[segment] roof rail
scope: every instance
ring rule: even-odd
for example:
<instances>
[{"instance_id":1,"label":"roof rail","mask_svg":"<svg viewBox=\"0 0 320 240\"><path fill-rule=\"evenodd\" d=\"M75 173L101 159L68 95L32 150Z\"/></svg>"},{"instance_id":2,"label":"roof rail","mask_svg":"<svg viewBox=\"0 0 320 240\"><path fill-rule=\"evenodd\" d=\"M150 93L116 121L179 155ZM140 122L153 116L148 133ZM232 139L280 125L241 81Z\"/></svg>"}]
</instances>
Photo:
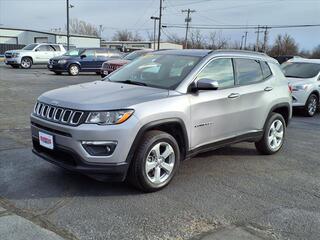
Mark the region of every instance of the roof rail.
<instances>
[{"instance_id":1,"label":"roof rail","mask_svg":"<svg viewBox=\"0 0 320 240\"><path fill-rule=\"evenodd\" d=\"M209 54L215 52L236 52L243 53L254 54L262 56L268 56L267 54L260 52L246 50L232 49L216 49L218 50L213 50L209 52Z\"/></svg>"}]
</instances>

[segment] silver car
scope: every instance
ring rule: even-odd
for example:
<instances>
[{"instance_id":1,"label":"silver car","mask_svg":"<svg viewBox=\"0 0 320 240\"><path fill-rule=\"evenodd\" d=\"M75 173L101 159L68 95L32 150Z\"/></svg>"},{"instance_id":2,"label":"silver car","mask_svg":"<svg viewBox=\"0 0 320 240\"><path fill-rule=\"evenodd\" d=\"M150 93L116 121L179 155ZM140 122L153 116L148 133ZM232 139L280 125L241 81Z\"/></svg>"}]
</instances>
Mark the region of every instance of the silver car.
<instances>
[{"instance_id":1,"label":"silver car","mask_svg":"<svg viewBox=\"0 0 320 240\"><path fill-rule=\"evenodd\" d=\"M254 142L258 151L263 154L274 154L282 148L285 139L286 129L292 114L291 95L287 82L277 62L266 55L252 52L236 51L182 50L167 50L152 53L144 56L114 72L101 81L71 86L47 92L40 96L31 115L31 127L33 143L33 152L44 159L63 168L83 173L97 179L122 181L127 178L133 185L147 192L159 190L168 184L176 173L182 160L189 158L198 153L242 141Z\"/></svg>"}]
</instances>

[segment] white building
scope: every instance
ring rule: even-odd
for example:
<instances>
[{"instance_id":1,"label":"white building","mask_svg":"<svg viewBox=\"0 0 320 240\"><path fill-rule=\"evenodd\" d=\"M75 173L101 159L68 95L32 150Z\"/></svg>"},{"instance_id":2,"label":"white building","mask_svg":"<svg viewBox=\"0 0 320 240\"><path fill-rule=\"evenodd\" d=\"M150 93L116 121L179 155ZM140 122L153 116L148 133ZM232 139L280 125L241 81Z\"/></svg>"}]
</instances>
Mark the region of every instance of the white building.
<instances>
[{"instance_id":1,"label":"white building","mask_svg":"<svg viewBox=\"0 0 320 240\"><path fill-rule=\"evenodd\" d=\"M154 47L154 43L151 41L109 41L101 40L101 47L111 48L115 48L125 50L145 49L157 49L157 42ZM160 45L160 49L183 49L183 46L179 44L177 44L166 42L161 42Z\"/></svg>"},{"instance_id":2,"label":"white building","mask_svg":"<svg viewBox=\"0 0 320 240\"><path fill-rule=\"evenodd\" d=\"M52 43L67 44L67 38L66 34L62 33L50 32L46 32L33 30L21 29L1 27L0 30L0 44L24 45L27 45L33 43ZM70 37L70 45L77 47L100 47L100 38L95 36L77 35L72 34Z\"/></svg>"}]
</instances>

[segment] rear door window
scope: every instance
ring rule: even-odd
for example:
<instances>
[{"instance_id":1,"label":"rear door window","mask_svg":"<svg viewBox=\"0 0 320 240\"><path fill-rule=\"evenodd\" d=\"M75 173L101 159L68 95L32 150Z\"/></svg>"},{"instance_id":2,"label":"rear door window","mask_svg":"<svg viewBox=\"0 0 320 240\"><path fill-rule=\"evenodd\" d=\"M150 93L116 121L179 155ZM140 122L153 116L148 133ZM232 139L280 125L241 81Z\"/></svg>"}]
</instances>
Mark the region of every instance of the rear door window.
<instances>
[{"instance_id":1,"label":"rear door window","mask_svg":"<svg viewBox=\"0 0 320 240\"><path fill-rule=\"evenodd\" d=\"M234 59L236 66L236 73L237 83L240 85L246 85L256 83L261 81L264 79L261 67L260 66L260 62L256 60L248 59Z\"/></svg>"},{"instance_id":2,"label":"rear door window","mask_svg":"<svg viewBox=\"0 0 320 240\"><path fill-rule=\"evenodd\" d=\"M94 58L95 56L95 50L91 49L88 49L84 51L81 55L84 55L88 58Z\"/></svg>"}]
</instances>

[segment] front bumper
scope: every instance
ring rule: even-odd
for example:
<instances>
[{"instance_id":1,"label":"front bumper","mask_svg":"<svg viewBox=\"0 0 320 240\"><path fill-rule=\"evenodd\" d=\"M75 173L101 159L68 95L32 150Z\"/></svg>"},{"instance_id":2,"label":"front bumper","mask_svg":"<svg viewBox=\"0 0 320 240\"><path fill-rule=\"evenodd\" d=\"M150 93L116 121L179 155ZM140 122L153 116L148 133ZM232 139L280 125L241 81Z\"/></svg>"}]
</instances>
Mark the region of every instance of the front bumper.
<instances>
[{"instance_id":1,"label":"front bumper","mask_svg":"<svg viewBox=\"0 0 320 240\"><path fill-rule=\"evenodd\" d=\"M21 58L18 57L14 58L10 57L12 58L5 58L5 64L10 65L20 65L21 63Z\"/></svg>"},{"instance_id":2,"label":"front bumper","mask_svg":"<svg viewBox=\"0 0 320 240\"><path fill-rule=\"evenodd\" d=\"M125 123L117 125L102 126L91 124L84 124L77 126L69 126L47 121L31 114L31 129L33 144L33 152L42 158L60 167L73 171L83 173L88 175L101 174L105 176L107 180L121 181L125 179L129 164L129 159L128 157L131 146L137 133L137 126L138 120L133 116ZM112 154L108 156L93 156L88 153L82 145L82 141L116 141L117 145ZM39 144L39 132L45 133L53 136L54 146L53 150L44 147Z\"/></svg>"},{"instance_id":3,"label":"front bumper","mask_svg":"<svg viewBox=\"0 0 320 240\"><path fill-rule=\"evenodd\" d=\"M56 72L64 72L68 70L68 64L52 64L51 63L47 64L47 66L48 70Z\"/></svg>"}]
</instances>

